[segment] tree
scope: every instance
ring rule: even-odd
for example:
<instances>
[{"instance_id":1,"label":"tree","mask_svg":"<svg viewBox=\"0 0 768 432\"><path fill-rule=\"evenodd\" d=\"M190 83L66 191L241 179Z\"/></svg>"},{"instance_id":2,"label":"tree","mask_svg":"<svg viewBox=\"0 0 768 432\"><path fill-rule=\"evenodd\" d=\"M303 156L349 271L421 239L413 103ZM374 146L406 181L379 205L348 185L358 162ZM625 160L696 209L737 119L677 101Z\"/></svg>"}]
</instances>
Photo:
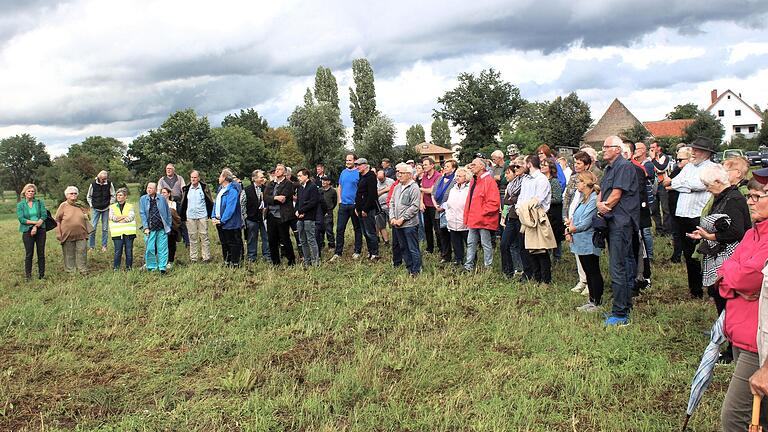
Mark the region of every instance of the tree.
<instances>
[{"instance_id":1,"label":"tree","mask_svg":"<svg viewBox=\"0 0 768 432\"><path fill-rule=\"evenodd\" d=\"M349 87L351 116L354 124L353 137L353 141L356 145L360 141L369 121L378 114L376 107L374 77L373 70L368 60L363 58L353 60L352 65L353 77L355 85L355 89Z\"/></svg>"},{"instance_id":2,"label":"tree","mask_svg":"<svg viewBox=\"0 0 768 432\"><path fill-rule=\"evenodd\" d=\"M743 134L739 133L733 135L730 142L726 147L730 149L741 149L745 151L754 151L759 150L759 146L757 137L750 138L746 138Z\"/></svg>"},{"instance_id":3,"label":"tree","mask_svg":"<svg viewBox=\"0 0 768 432\"><path fill-rule=\"evenodd\" d=\"M449 126L448 121L438 116L433 121L431 125L431 139L433 144L446 148L451 148L451 139L450 130Z\"/></svg>"},{"instance_id":4,"label":"tree","mask_svg":"<svg viewBox=\"0 0 768 432\"><path fill-rule=\"evenodd\" d=\"M21 190L27 183L37 183L39 179L39 168L51 165L50 156L47 151L44 144L38 142L36 138L28 134L20 134L0 140L0 184L5 188L13 189L19 202Z\"/></svg>"},{"instance_id":5,"label":"tree","mask_svg":"<svg viewBox=\"0 0 768 432\"><path fill-rule=\"evenodd\" d=\"M383 158L395 159L397 155L394 146L394 140L396 132L393 121L385 115L380 114L370 120L359 146L358 144L356 151L359 156L364 157L368 160L371 166L378 166Z\"/></svg>"},{"instance_id":6,"label":"tree","mask_svg":"<svg viewBox=\"0 0 768 432\"><path fill-rule=\"evenodd\" d=\"M705 137L711 139L717 147L722 143L722 139L724 135L725 131L723 126L719 119L707 111L701 110L694 116L695 121L685 129L684 134L685 142L690 143L694 141L698 137Z\"/></svg>"},{"instance_id":7,"label":"tree","mask_svg":"<svg viewBox=\"0 0 768 432\"><path fill-rule=\"evenodd\" d=\"M500 146L503 150L507 150L512 146L516 146L520 153L525 155L534 154L539 145L543 142L539 135L534 131L521 128L512 128L511 125L507 125L501 129Z\"/></svg>"},{"instance_id":8,"label":"tree","mask_svg":"<svg viewBox=\"0 0 768 432\"><path fill-rule=\"evenodd\" d=\"M234 173L242 178L250 178L253 170L257 169L264 169L269 170L274 166L275 160L273 151L268 150L263 141L253 135L252 131L240 126L231 126L227 127L217 128L212 129L212 142L217 146L224 150L224 156L221 164L231 169Z\"/></svg>"},{"instance_id":9,"label":"tree","mask_svg":"<svg viewBox=\"0 0 768 432\"><path fill-rule=\"evenodd\" d=\"M693 103L685 103L687 104L680 105L676 105L672 112L671 112L666 115L666 118L670 120L683 119L691 119L696 117L699 110L697 104Z\"/></svg>"},{"instance_id":10,"label":"tree","mask_svg":"<svg viewBox=\"0 0 768 432\"><path fill-rule=\"evenodd\" d=\"M282 163L293 168L305 165L304 157L298 147L290 127L279 127L273 129L271 128L265 133L264 140L265 145L269 148L275 149L275 155L276 163Z\"/></svg>"},{"instance_id":11,"label":"tree","mask_svg":"<svg viewBox=\"0 0 768 432\"><path fill-rule=\"evenodd\" d=\"M81 143L71 145L68 151L67 155L71 157L76 157L81 155L85 155L90 157L103 167L99 171L106 168L112 160L123 160L127 147L124 143L114 138L110 137L93 136L87 138Z\"/></svg>"},{"instance_id":12,"label":"tree","mask_svg":"<svg viewBox=\"0 0 768 432\"><path fill-rule=\"evenodd\" d=\"M579 99L575 92L571 92L567 97L563 98L559 96L545 106L544 113L546 127L543 134L544 141L554 148L567 147L578 148L580 141L592 122L591 114L589 105Z\"/></svg>"},{"instance_id":13,"label":"tree","mask_svg":"<svg viewBox=\"0 0 768 432\"><path fill-rule=\"evenodd\" d=\"M425 135L425 131L422 125L419 124L410 126L406 133L406 141L407 145L412 146L422 143L426 141Z\"/></svg>"},{"instance_id":14,"label":"tree","mask_svg":"<svg viewBox=\"0 0 768 432\"><path fill-rule=\"evenodd\" d=\"M759 147L764 147L762 146L768 147L768 111L762 113L762 125L759 131L757 138L757 143Z\"/></svg>"},{"instance_id":15,"label":"tree","mask_svg":"<svg viewBox=\"0 0 768 432\"><path fill-rule=\"evenodd\" d=\"M269 127L267 120L261 117L252 107L246 110L241 109L239 114L228 114L221 123L221 127L239 126L249 130L256 138L263 138L264 134Z\"/></svg>"},{"instance_id":16,"label":"tree","mask_svg":"<svg viewBox=\"0 0 768 432\"><path fill-rule=\"evenodd\" d=\"M623 130L620 135L625 138L633 142L633 143L642 142L650 136L650 132L640 123L636 123L633 127Z\"/></svg>"},{"instance_id":17,"label":"tree","mask_svg":"<svg viewBox=\"0 0 768 432\"><path fill-rule=\"evenodd\" d=\"M422 156L418 151L415 146L404 145L395 151L395 157L393 160L404 162L410 160L418 161Z\"/></svg>"},{"instance_id":18,"label":"tree","mask_svg":"<svg viewBox=\"0 0 768 432\"><path fill-rule=\"evenodd\" d=\"M316 102L310 89L306 91L304 105L296 107L288 120L291 130L299 149L304 155L305 162L311 166L320 163L327 164L333 160L338 160L339 155L343 150L346 132L341 121L339 110L328 102Z\"/></svg>"},{"instance_id":19,"label":"tree","mask_svg":"<svg viewBox=\"0 0 768 432\"><path fill-rule=\"evenodd\" d=\"M459 84L456 88L445 93L438 101L443 107L439 110L435 110L435 114L453 123L465 137L461 144L462 148L460 158L466 162L480 148L496 142L496 137L499 133L502 125L510 121L523 104L519 94L519 89L509 83L502 80L499 73L492 68L481 72L479 76L468 73L463 73L458 76Z\"/></svg>"},{"instance_id":20,"label":"tree","mask_svg":"<svg viewBox=\"0 0 768 432\"><path fill-rule=\"evenodd\" d=\"M319 66L316 71L314 93L316 100L320 103L325 103L333 107L338 111L339 109L339 104L338 87L336 79L329 68L324 68L323 66Z\"/></svg>"}]
</instances>

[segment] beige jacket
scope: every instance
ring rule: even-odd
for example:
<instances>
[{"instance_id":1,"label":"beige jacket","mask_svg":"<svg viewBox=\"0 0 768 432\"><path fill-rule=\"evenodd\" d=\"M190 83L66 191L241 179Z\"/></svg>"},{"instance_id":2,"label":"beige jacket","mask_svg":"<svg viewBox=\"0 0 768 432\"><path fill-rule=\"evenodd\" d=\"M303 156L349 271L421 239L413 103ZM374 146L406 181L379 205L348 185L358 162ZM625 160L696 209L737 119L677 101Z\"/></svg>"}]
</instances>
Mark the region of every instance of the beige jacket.
<instances>
[{"instance_id":1,"label":"beige jacket","mask_svg":"<svg viewBox=\"0 0 768 432\"><path fill-rule=\"evenodd\" d=\"M542 251L548 249L554 249L556 245L554 234L546 213L540 206L537 198L532 198L518 207L516 211L521 223L521 232L525 237L525 249Z\"/></svg>"},{"instance_id":2,"label":"beige jacket","mask_svg":"<svg viewBox=\"0 0 768 432\"><path fill-rule=\"evenodd\" d=\"M757 342L759 361L761 368L768 357L768 260L763 269L763 280L759 300L759 309L757 335Z\"/></svg>"}]
</instances>

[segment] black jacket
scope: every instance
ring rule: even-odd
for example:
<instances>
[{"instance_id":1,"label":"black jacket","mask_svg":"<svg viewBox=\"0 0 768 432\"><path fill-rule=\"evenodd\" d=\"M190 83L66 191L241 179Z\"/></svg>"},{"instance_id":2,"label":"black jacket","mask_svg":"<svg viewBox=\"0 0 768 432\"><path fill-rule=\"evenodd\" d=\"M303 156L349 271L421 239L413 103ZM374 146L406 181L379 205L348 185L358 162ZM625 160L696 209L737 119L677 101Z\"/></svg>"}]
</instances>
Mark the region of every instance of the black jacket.
<instances>
[{"instance_id":1,"label":"black jacket","mask_svg":"<svg viewBox=\"0 0 768 432\"><path fill-rule=\"evenodd\" d=\"M322 221L323 214L322 210L320 193L316 185L312 182L308 181L305 186L299 186L297 193L296 212L304 215L303 220L309 220Z\"/></svg>"},{"instance_id":2,"label":"black jacket","mask_svg":"<svg viewBox=\"0 0 768 432\"><path fill-rule=\"evenodd\" d=\"M358 213L363 212L371 212L377 208L378 195L377 192L377 181L376 174L370 169L366 174L360 176L355 201L355 208Z\"/></svg>"},{"instance_id":3,"label":"black jacket","mask_svg":"<svg viewBox=\"0 0 768 432\"><path fill-rule=\"evenodd\" d=\"M338 194L336 188L330 187L326 190L320 189L320 193L322 194L323 211L327 214L328 213L332 213L337 205L338 201Z\"/></svg>"},{"instance_id":4,"label":"black jacket","mask_svg":"<svg viewBox=\"0 0 768 432\"><path fill-rule=\"evenodd\" d=\"M295 186L290 180L286 178L281 183L269 182L265 188L263 196L264 202L267 207L267 214L270 214L269 206L278 204L282 222L288 222L296 219L293 201L293 197L295 193ZM284 204L274 200L274 196L281 196L281 195L286 197Z\"/></svg>"},{"instance_id":5,"label":"black jacket","mask_svg":"<svg viewBox=\"0 0 768 432\"><path fill-rule=\"evenodd\" d=\"M255 183L254 185L253 183L244 189L246 196L246 211L247 215L246 219L253 222L263 222L263 214L260 208L263 201L263 196L259 193L257 194Z\"/></svg>"},{"instance_id":6,"label":"black jacket","mask_svg":"<svg viewBox=\"0 0 768 432\"><path fill-rule=\"evenodd\" d=\"M182 222L187 220L187 205L188 207L187 195L191 184L186 184L182 189L182 197L179 208L178 213ZM206 184L202 182L199 182L200 186L202 189L205 201L206 210L206 214L209 219L214 205L214 204L209 191Z\"/></svg>"}]
</instances>

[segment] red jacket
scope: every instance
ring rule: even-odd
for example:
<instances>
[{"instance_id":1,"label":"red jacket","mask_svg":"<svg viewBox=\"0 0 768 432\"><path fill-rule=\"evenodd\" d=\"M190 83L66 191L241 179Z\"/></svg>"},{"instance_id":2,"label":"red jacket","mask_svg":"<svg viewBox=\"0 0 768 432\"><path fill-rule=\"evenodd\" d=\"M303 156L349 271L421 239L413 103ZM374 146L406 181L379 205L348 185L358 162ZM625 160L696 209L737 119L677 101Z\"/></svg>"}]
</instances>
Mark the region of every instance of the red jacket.
<instances>
[{"instance_id":1,"label":"red jacket","mask_svg":"<svg viewBox=\"0 0 768 432\"><path fill-rule=\"evenodd\" d=\"M757 341L758 311L759 303L757 299L750 301L743 298L738 293L749 295L761 293L763 275L762 271L768 257L768 220L758 223L747 231L731 257L724 262L718 271L718 276L723 276L719 290L722 297L728 300L726 304L725 326L725 334L734 346L752 352L757 353Z\"/></svg>"},{"instance_id":2,"label":"red jacket","mask_svg":"<svg viewBox=\"0 0 768 432\"><path fill-rule=\"evenodd\" d=\"M499 225L500 203L500 196L497 184L489 171L485 171L478 178L474 178L470 183L470 192L468 195L464 215L464 224L473 229L482 229L497 230Z\"/></svg>"}]
</instances>

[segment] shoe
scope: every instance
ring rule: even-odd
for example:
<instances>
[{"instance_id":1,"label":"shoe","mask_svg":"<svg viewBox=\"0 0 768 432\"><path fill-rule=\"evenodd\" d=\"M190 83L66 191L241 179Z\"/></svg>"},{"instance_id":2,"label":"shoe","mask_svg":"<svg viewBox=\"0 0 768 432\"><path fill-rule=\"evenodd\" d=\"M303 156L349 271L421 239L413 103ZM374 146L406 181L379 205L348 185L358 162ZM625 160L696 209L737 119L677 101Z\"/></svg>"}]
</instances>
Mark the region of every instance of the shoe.
<instances>
[{"instance_id":1,"label":"shoe","mask_svg":"<svg viewBox=\"0 0 768 432\"><path fill-rule=\"evenodd\" d=\"M371 255L369 259L371 260L369 261L375 262L379 261L381 257L377 255Z\"/></svg>"},{"instance_id":2,"label":"shoe","mask_svg":"<svg viewBox=\"0 0 768 432\"><path fill-rule=\"evenodd\" d=\"M597 312L601 310L600 306L596 305L593 302L589 301L587 303L581 306L576 308L577 311L587 313Z\"/></svg>"},{"instance_id":3,"label":"shoe","mask_svg":"<svg viewBox=\"0 0 768 432\"><path fill-rule=\"evenodd\" d=\"M167 273L167 271L165 270L160 270L160 274L162 275L166 275Z\"/></svg>"},{"instance_id":4,"label":"shoe","mask_svg":"<svg viewBox=\"0 0 768 432\"><path fill-rule=\"evenodd\" d=\"M329 262L333 262L339 259L341 255L335 254L329 259Z\"/></svg>"},{"instance_id":5,"label":"shoe","mask_svg":"<svg viewBox=\"0 0 768 432\"><path fill-rule=\"evenodd\" d=\"M171 269L173 267L173 263L169 262L166 267L167 269Z\"/></svg>"},{"instance_id":6,"label":"shoe","mask_svg":"<svg viewBox=\"0 0 768 432\"><path fill-rule=\"evenodd\" d=\"M106 246L102 246L101 251L102 252L107 252L107 248Z\"/></svg>"},{"instance_id":7,"label":"shoe","mask_svg":"<svg viewBox=\"0 0 768 432\"><path fill-rule=\"evenodd\" d=\"M356 260L360 258L361 256L361 254L359 253L354 253L352 256L353 260Z\"/></svg>"},{"instance_id":8,"label":"shoe","mask_svg":"<svg viewBox=\"0 0 768 432\"><path fill-rule=\"evenodd\" d=\"M583 290L582 292L581 290L581 295L586 296L590 295L589 294L589 291L588 286L585 286Z\"/></svg>"},{"instance_id":9,"label":"shoe","mask_svg":"<svg viewBox=\"0 0 768 432\"><path fill-rule=\"evenodd\" d=\"M580 281L570 290L575 293L580 293L586 288L586 284Z\"/></svg>"},{"instance_id":10,"label":"shoe","mask_svg":"<svg viewBox=\"0 0 768 432\"><path fill-rule=\"evenodd\" d=\"M612 315L607 318L606 319L604 323L605 326L612 326L623 327L629 325L629 319L626 317L621 317Z\"/></svg>"},{"instance_id":11,"label":"shoe","mask_svg":"<svg viewBox=\"0 0 768 432\"><path fill-rule=\"evenodd\" d=\"M726 351L727 352L721 352L719 355L717 362L719 364L723 364L723 365L732 363L733 359L733 357L731 353Z\"/></svg>"}]
</instances>

